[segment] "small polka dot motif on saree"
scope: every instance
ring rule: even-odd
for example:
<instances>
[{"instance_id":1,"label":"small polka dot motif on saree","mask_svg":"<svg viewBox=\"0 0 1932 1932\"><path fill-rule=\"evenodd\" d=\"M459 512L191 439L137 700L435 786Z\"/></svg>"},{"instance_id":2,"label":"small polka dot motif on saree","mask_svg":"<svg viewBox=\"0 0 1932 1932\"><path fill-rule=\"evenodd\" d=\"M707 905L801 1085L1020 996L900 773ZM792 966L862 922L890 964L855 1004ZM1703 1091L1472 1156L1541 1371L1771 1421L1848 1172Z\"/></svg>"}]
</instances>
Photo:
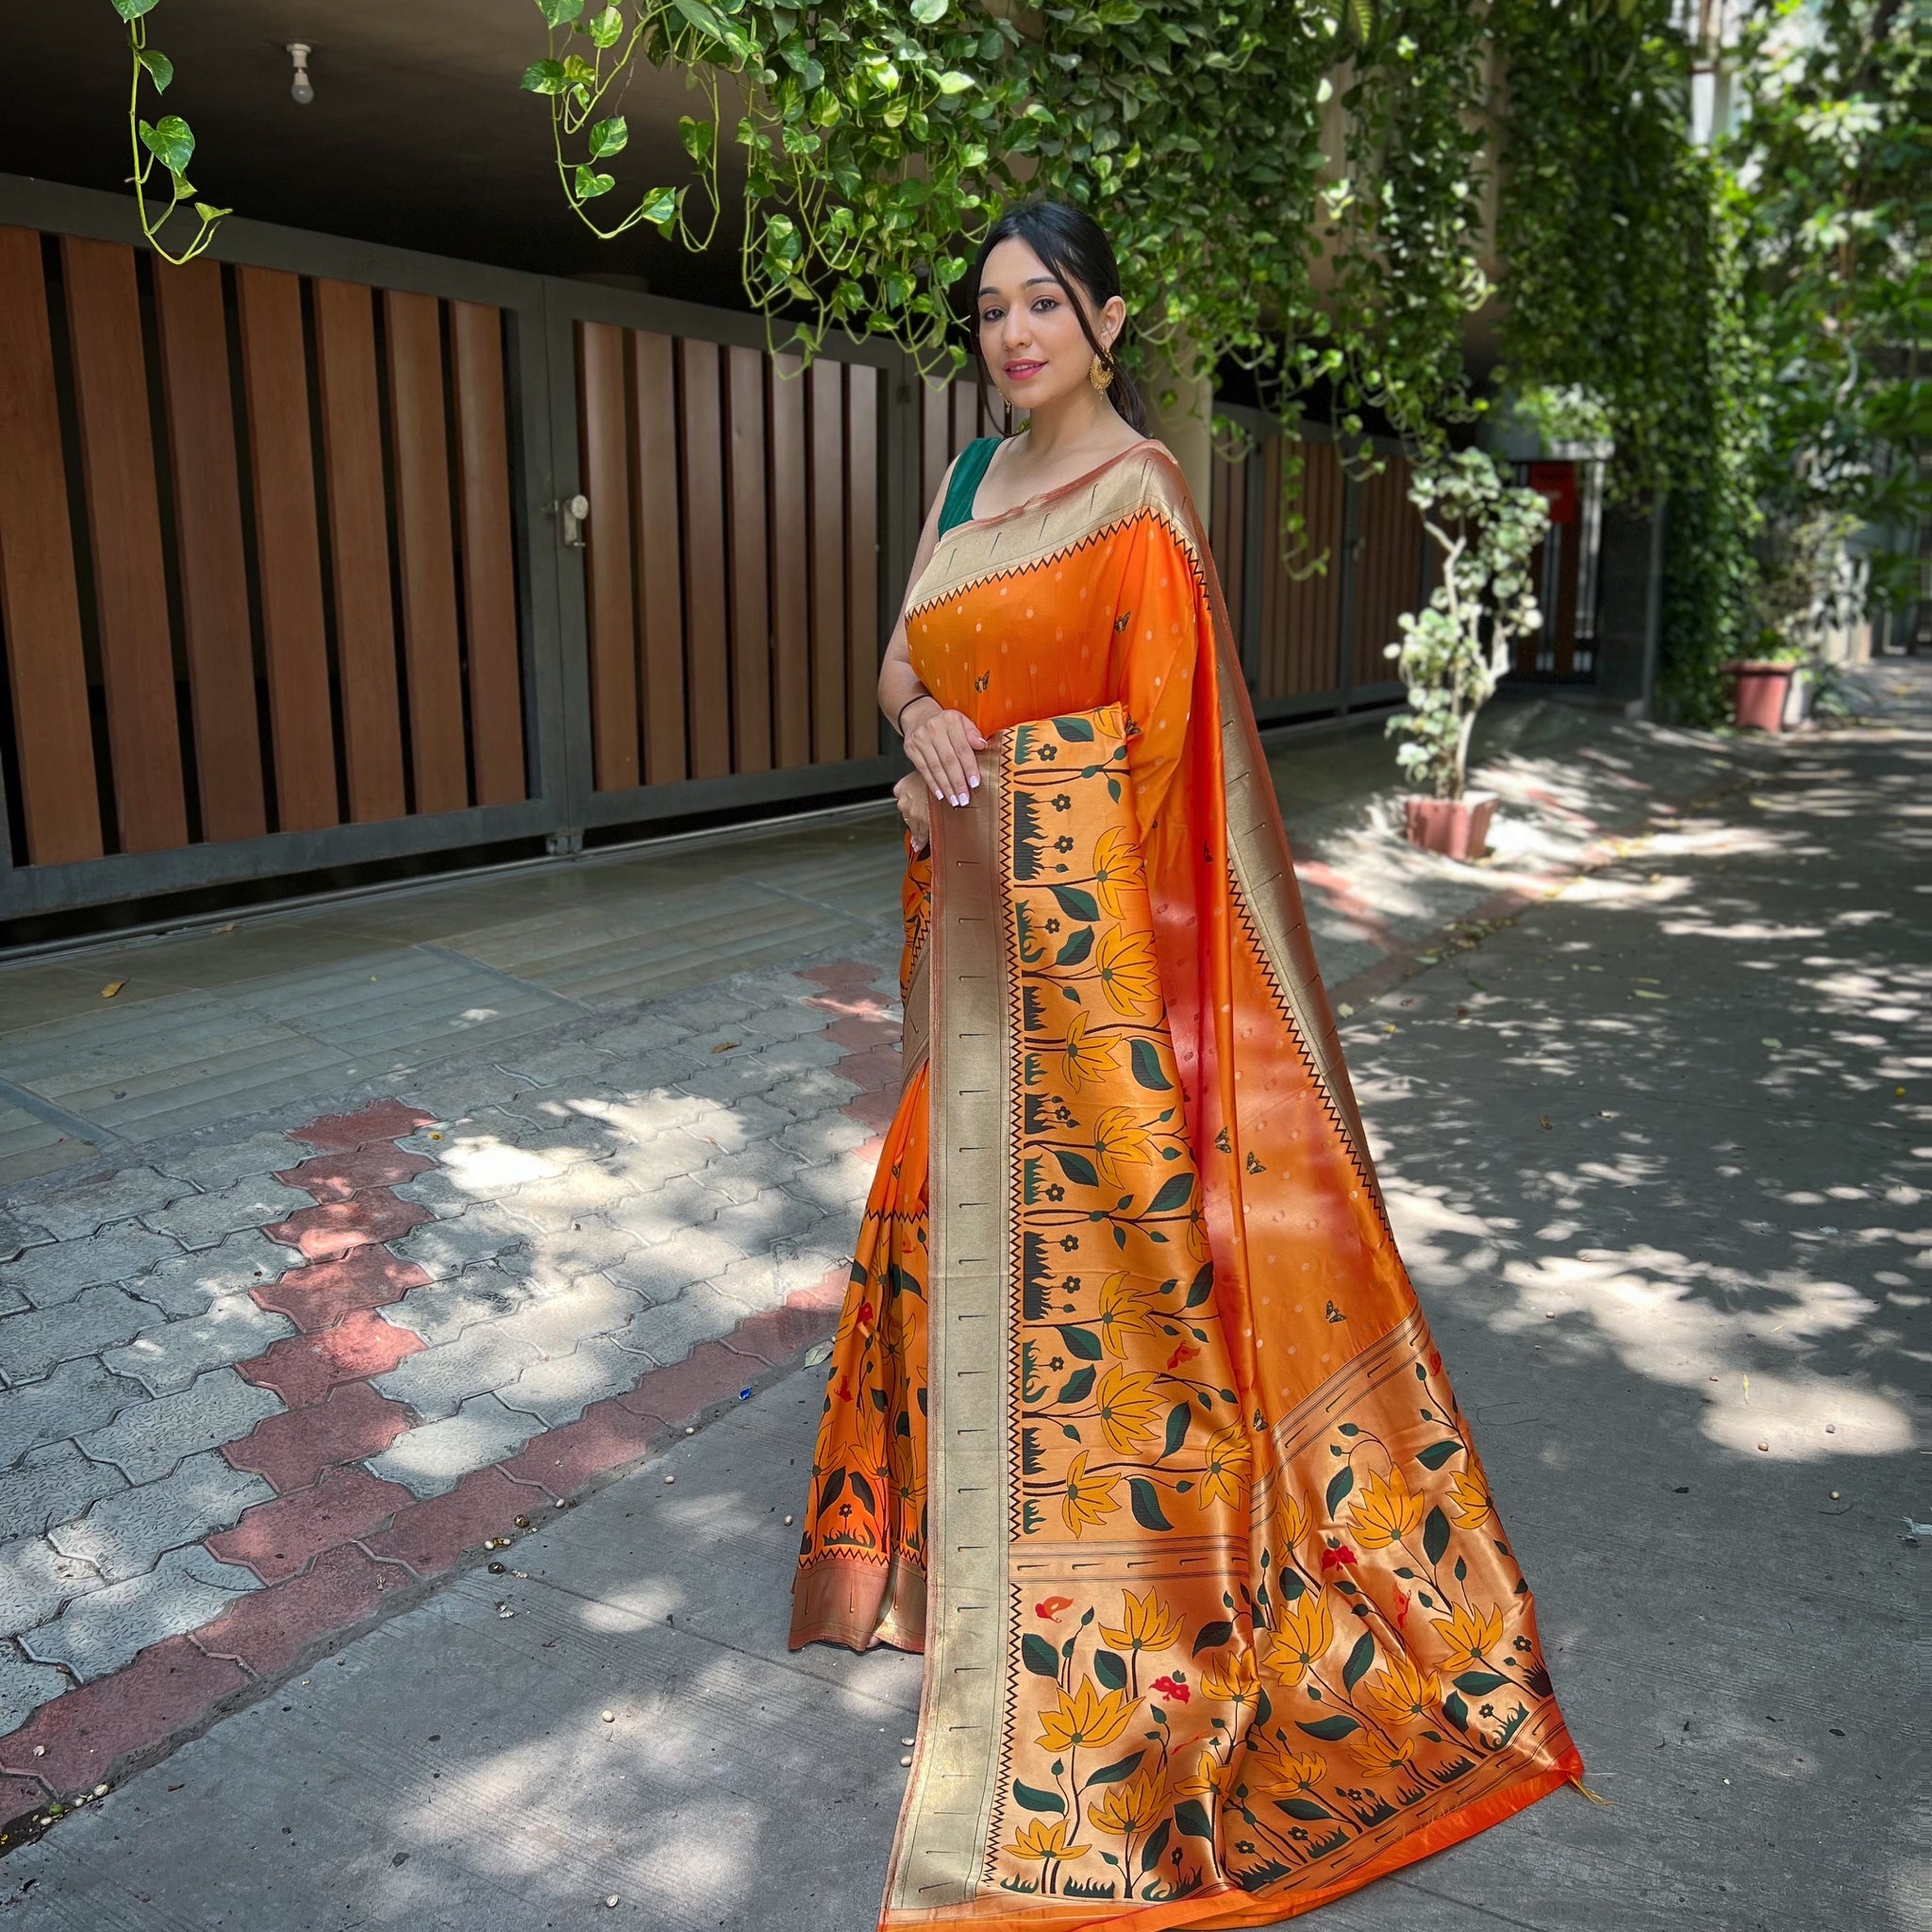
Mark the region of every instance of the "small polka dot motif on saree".
<instances>
[{"instance_id":1,"label":"small polka dot motif on saree","mask_svg":"<svg viewBox=\"0 0 1932 1932\"><path fill-rule=\"evenodd\" d=\"M907 634L922 680L991 739L970 805L935 808L932 850L907 875L908 1075L869 1203L828 1379L794 1598L793 1638L925 1649L923 1721L883 1902L882 1926L1122 1928L1262 1926L1297 1914L1490 1825L1581 1774L1539 1646L1533 1601L1389 1228L1203 541L1173 459L1143 442L1074 486L946 534L909 600Z\"/></svg>"}]
</instances>

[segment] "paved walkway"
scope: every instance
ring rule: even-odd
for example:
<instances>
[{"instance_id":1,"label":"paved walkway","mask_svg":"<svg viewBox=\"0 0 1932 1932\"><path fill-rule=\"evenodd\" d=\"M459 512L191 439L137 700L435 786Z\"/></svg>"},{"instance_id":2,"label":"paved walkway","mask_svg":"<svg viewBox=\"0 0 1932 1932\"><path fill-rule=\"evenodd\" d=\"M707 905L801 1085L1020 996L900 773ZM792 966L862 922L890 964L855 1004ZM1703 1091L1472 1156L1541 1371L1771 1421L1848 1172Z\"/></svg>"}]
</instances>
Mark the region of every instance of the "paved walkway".
<instances>
[{"instance_id":1,"label":"paved walkway","mask_svg":"<svg viewBox=\"0 0 1932 1932\"><path fill-rule=\"evenodd\" d=\"M271 918L0 971L0 1076L19 1107L0 1234L0 1799L19 1847L0 1869L0 1907L71 1926L572 1925L614 1896L644 1925L863 1926L874 1909L917 1688L916 1660L782 1651L792 1508L819 1398L791 1369L830 1324L896 1066L894 836L875 813ZM1905 1331L1922 1309L1926 1239L1905 1165L1925 1071L1923 917L1906 884L1931 734L1923 670L1883 672L1891 724L1755 745L1619 724L1548 703L1497 708L1489 775L1507 801L1496 858L1474 868L1422 858L1389 840L1388 749L1367 732L1289 741L1274 756L1318 936L1405 1241L1538 1588L1572 1724L1616 1813L1565 1800L1328 1916L1339 1925L1638 1924L1691 1911L1718 1925L1835 1924L1832 1886L1858 1885L1877 1925L1914 1925L1903 1723L1880 1686L1906 1679L1910 1440ZM1779 1917L1793 1884L1817 1913Z\"/></svg>"}]
</instances>

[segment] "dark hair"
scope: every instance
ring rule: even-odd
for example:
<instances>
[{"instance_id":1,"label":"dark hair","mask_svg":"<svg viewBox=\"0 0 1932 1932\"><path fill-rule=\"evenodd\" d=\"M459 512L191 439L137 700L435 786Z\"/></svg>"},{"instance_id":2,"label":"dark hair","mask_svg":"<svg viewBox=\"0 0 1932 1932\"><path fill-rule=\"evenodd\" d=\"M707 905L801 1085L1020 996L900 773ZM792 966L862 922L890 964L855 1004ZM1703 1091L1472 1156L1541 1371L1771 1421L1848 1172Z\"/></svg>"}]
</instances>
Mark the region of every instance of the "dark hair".
<instances>
[{"instance_id":1,"label":"dark hair","mask_svg":"<svg viewBox=\"0 0 1932 1932\"><path fill-rule=\"evenodd\" d=\"M1066 203L1044 198L1026 201L1008 209L991 225L979 247L967 286L967 300L972 306L975 365L983 408L988 378L984 359L978 349L977 296L990 253L1003 242L1015 239L1025 243L1070 293L1077 291L1095 311L1122 291L1117 261L1106 233L1087 211ZM1124 325L1111 352L1102 347L1087 311L1077 300L1072 306L1095 356L1114 374L1108 392L1118 413L1138 432L1146 432L1145 411L1139 391L1118 358Z\"/></svg>"}]
</instances>

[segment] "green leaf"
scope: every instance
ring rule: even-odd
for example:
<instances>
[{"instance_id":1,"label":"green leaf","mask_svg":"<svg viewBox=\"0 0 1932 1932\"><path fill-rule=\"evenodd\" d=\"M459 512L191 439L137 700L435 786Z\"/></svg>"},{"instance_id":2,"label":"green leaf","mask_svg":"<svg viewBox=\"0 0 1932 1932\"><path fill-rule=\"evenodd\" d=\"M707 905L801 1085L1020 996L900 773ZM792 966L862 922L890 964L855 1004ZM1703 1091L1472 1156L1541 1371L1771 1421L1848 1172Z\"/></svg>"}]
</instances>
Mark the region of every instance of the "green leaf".
<instances>
[{"instance_id":1,"label":"green leaf","mask_svg":"<svg viewBox=\"0 0 1932 1932\"><path fill-rule=\"evenodd\" d=\"M705 0L672 0L675 9L691 25L712 39L723 40L726 39L726 30L723 22Z\"/></svg>"},{"instance_id":2,"label":"green leaf","mask_svg":"<svg viewBox=\"0 0 1932 1932\"><path fill-rule=\"evenodd\" d=\"M1447 1548L1451 1534L1450 1524L1443 1511L1439 1507L1432 1507L1425 1520L1424 1529L1424 1545L1426 1556L1431 1563L1439 1562Z\"/></svg>"},{"instance_id":3,"label":"green leaf","mask_svg":"<svg viewBox=\"0 0 1932 1932\"><path fill-rule=\"evenodd\" d=\"M1352 1491L1354 1484L1353 1469L1344 1465L1329 1482L1325 1494L1325 1508L1329 1520L1333 1522L1339 1505Z\"/></svg>"},{"instance_id":4,"label":"green leaf","mask_svg":"<svg viewBox=\"0 0 1932 1932\"><path fill-rule=\"evenodd\" d=\"M566 91L568 84L560 60L547 58L534 63L525 70L520 84L523 90L544 95L559 95Z\"/></svg>"},{"instance_id":5,"label":"green leaf","mask_svg":"<svg viewBox=\"0 0 1932 1932\"><path fill-rule=\"evenodd\" d=\"M145 48L138 50L137 57L142 66L148 74L158 92L164 92L174 78L175 71L172 61L158 50Z\"/></svg>"},{"instance_id":6,"label":"green leaf","mask_svg":"<svg viewBox=\"0 0 1932 1932\"><path fill-rule=\"evenodd\" d=\"M615 44L624 33L624 20L620 9L615 5L607 5L588 25L589 35L594 45L601 49L607 49Z\"/></svg>"},{"instance_id":7,"label":"green leaf","mask_svg":"<svg viewBox=\"0 0 1932 1932\"><path fill-rule=\"evenodd\" d=\"M958 70L950 70L939 75L938 84L942 96L951 97L971 90L975 84L973 76Z\"/></svg>"},{"instance_id":8,"label":"green leaf","mask_svg":"<svg viewBox=\"0 0 1932 1932\"><path fill-rule=\"evenodd\" d=\"M624 116L613 116L598 122L589 129L588 144L592 160L601 160L623 151L628 141L627 122Z\"/></svg>"},{"instance_id":9,"label":"green leaf","mask_svg":"<svg viewBox=\"0 0 1932 1932\"><path fill-rule=\"evenodd\" d=\"M640 207L642 218L657 225L662 229L667 229L677 214L678 192L669 188L658 188L648 192Z\"/></svg>"},{"instance_id":10,"label":"green leaf","mask_svg":"<svg viewBox=\"0 0 1932 1932\"><path fill-rule=\"evenodd\" d=\"M1058 966L1069 966L1082 963L1091 952L1094 935L1091 926L1081 926L1069 936L1055 957L1054 964ZM1144 1043L1137 1040L1134 1043L1136 1050Z\"/></svg>"},{"instance_id":11,"label":"green leaf","mask_svg":"<svg viewBox=\"0 0 1932 1932\"><path fill-rule=\"evenodd\" d=\"M1452 1440L1430 1444L1418 1454L1417 1460L1425 1468L1432 1471L1439 1470L1448 1458L1463 1447L1459 1441Z\"/></svg>"},{"instance_id":12,"label":"green leaf","mask_svg":"<svg viewBox=\"0 0 1932 1932\"><path fill-rule=\"evenodd\" d=\"M1056 1147L1049 1150L1068 1180L1084 1187L1098 1186L1098 1175L1091 1161L1085 1156L1074 1151Z\"/></svg>"},{"instance_id":13,"label":"green leaf","mask_svg":"<svg viewBox=\"0 0 1932 1932\"><path fill-rule=\"evenodd\" d=\"M1123 1690L1128 1684L1128 1674L1125 1662L1111 1650L1103 1648L1094 1653L1094 1675L1108 1690Z\"/></svg>"},{"instance_id":14,"label":"green leaf","mask_svg":"<svg viewBox=\"0 0 1932 1932\"><path fill-rule=\"evenodd\" d=\"M1471 1695L1481 1696L1504 1685L1507 1680L1501 1674L1474 1670L1458 1674L1454 1680L1457 1689Z\"/></svg>"},{"instance_id":15,"label":"green leaf","mask_svg":"<svg viewBox=\"0 0 1932 1932\"><path fill-rule=\"evenodd\" d=\"M1193 1176L1183 1173L1169 1175L1149 1204L1147 1211L1151 1214L1172 1210L1186 1204L1191 1196L1193 1186Z\"/></svg>"},{"instance_id":16,"label":"green leaf","mask_svg":"<svg viewBox=\"0 0 1932 1932\"><path fill-rule=\"evenodd\" d=\"M1097 1361L1102 1357L1102 1345L1098 1338L1088 1328L1071 1325L1059 1325L1058 1331L1070 1353L1085 1360Z\"/></svg>"},{"instance_id":17,"label":"green leaf","mask_svg":"<svg viewBox=\"0 0 1932 1932\"><path fill-rule=\"evenodd\" d=\"M1059 1670L1058 1654L1052 1644L1036 1633L1027 1633L1023 1637L1022 1647L1023 1662L1026 1670L1035 1674L1057 1679Z\"/></svg>"},{"instance_id":18,"label":"green leaf","mask_svg":"<svg viewBox=\"0 0 1932 1932\"><path fill-rule=\"evenodd\" d=\"M1057 1403L1063 1405L1079 1403L1086 1399L1093 1387L1096 1372L1091 1365L1074 1372L1056 1397Z\"/></svg>"},{"instance_id":19,"label":"green leaf","mask_svg":"<svg viewBox=\"0 0 1932 1932\"><path fill-rule=\"evenodd\" d=\"M1131 1477L1129 1481L1131 1508L1136 1521L1148 1530L1164 1531L1172 1528L1162 1510L1158 1494L1153 1483L1142 1477Z\"/></svg>"},{"instance_id":20,"label":"green leaf","mask_svg":"<svg viewBox=\"0 0 1932 1932\"><path fill-rule=\"evenodd\" d=\"M1191 1400L1186 1400L1176 1404L1170 1411L1166 1425L1165 1443L1159 1459L1163 1459L1174 1454L1183 1444L1189 1428L1191 1412Z\"/></svg>"},{"instance_id":21,"label":"green leaf","mask_svg":"<svg viewBox=\"0 0 1932 1932\"><path fill-rule=\"evenodd\" d=\"M575 195L579 202L595 199L610 192L615 186L614 177L608 174L596 173L589 165L579 164L575 170L574 181Z\"/></svg>"},{"instance_id":22,"label":"green leaf","mask_svg":"<svg viewBox=\"0 0 1932 1932\"><path fill-rule=\"evenodd\" d=\"M1091 894L1079 888L1056 886L1050 889L1062 912L1072 919L1091 923L1099 918L1099 908Z\"/></svg>"},{"instance_id":23,"label":"green leaf","mask_svg":"<svg viewBox=\"0 0 1932 1932\"><path fill-rule=\"evenodd\" d=\"M715 143L716 131L715 125L708 120L702 121L687 116L679 119L679 131L681 142L693 161L702 166L708 160Z\"/></svg>"},{"instance_id":24,"label":"green leaf","mask_svg":"<svg viewBox=\"0 0 1932 1932\"><path fill-rule=\"evenodd\" d=\"M1297 1727L1308 1735L1324 1741L1334 1742L1342 1740L1360 1727L1357 1721L1350 1716L1339 1715L1310 1723L1298 1721Z\"/></svg>"},{"instance_id":25,"label":"green leaf","mask_svg":"<svg viewBox=\"0 0 1932 1932\"><path fill-rule=\"evenodd\" d=\"M205 202L196 201L194 205L194 212L204 225L209 225L232 213L234 209L226 208L217 208Z\"/></svg>"},{"instance_id":26,"label":"green leaf","mask_svg":"<svg viewBox=\"0 0 1932 1932\"><path fill-rule=\"evenodd\" d=\"M1213 1273L1211 1262L1201 1269L1191 1285L1184 1307L1190 1309L1195 1307L1208 1300L1211 1295L1213 1284Z\"/></svg>"},{"instance_id":27,"label":"green leaf","mask_svg":"<svg viewBox=\"0 0 1932 1932\"><path fill-rule=\"evenodd\" d=\"M1310 1822L1327 1819L1331 1814L1324 1806L1304 1797L1274 1801L1277 1808L1298 1820Z\"/></svg>"},{"instance_id":28,"label":"green leaf","mask_svg":"<svg viewBox=\"0 0 1932 1932\"><path fill-rule=\"evenodd\" d=\"M1467 1728L1467 1705L1460 1696L1453 1693L1444 1700L1443 1707L1445 1716L1452 1724L1459 1728Z\"/></svg>"},{"instance_id":29,"label":"green leaf","mask_svg":"<svg viewBox=\"0 0 1932 1932\"><path fill-rule=\"evenodd\" d=\"M1202 1839L1213 1839L1213 1828L1206 1810L1198 1799L1186 1798L1175 1807L1174 1823L1184 1834Z\"/></svg>"},{"instance_id":30,"label":"green leaf","mask_svg":"<svg viewBox=\"0 0 1932 1932\"><path fill-rule=\"evenodd\" d=\"M1343 1669L1342 1678L1345 1689L1352 1690L1374 1661L1376 1655L1376 1646L1373 1635L1365 1632L1355 1645Z\"/></svg>"},{"instance_id":31,"label":"green leaf","mask_svg":"<svg viewBox=\"0 0 1932 1932\"><path fill-rule=\"evenodd\" d=\"M1131 1775L1138 1767L1145 1755L1144 1751L1138 1751L1093 1774L1085 1782L1088 1786L1115 1784Z\"/></svg>"},{"instance_id":32,"label":"green leaf","mask_svg":"<svg viewBox=\"0 0 1932 1932\"><path fill-rule=\"evenodd\" d=\"M1192 1646L1191 1655L1197 1657L1205 1651L1217 1649L1228 1643L1232 1637L1233 1627L1232 1622L1224 1620L1210 1623L1203 1626Z\"/></svg>"},{"instance_id":33,"label":"green leaf","mask_svg":"<svg viewBox=\"0 0 1932 1932\"><path fill-rule=\"evenodd\" d=\"M1095 741L1094 728L1090 721L1077 715L1053 718L1052 723L1055 729L1062 739L1069 741L1091 742Z\"/></svg>"},{"instance_id":34,"label":"green leaf","mask_svg":"<svg viewBox=\"0 0 1932 1932\"><path fill-rule=\"evenodd\" d=\"M1158 1864L1167 1846L1171 1833L1171 1821L1163 1819L1147 1840L1141 1856L1141 1866L1143 1873L1152 1872Z\"/></svg>"},{"instance_id":35,"label":"green leaf","mask_svg":"<svg viewBox=\"0 0 1932 1932\"><path fill-rule=\"evenodd\" d=\"M573 23L581 15L586 0L537 0L538 7L549 27L554 28Z\"/></svg>"},{"instance_id":36,"label":"green leaf","mask_svg":"<svg viewBox=\"0 0 1932 1932\"><path fill-rule=\"evenodd\" d=\"M158 4L158 0L112 0L115 10L124 22L130 23L147 14Z\"/></svg>"},{"instance_id":37,"label":"green leaf","mask_svg":"<svg viewBox=\"0 0 1932 1932\"><path fill-rule=\"evenodd\" d=\"M909 10L915 23L922 25L931 25L942 18L947 10L948 0L913 0Z\"/></svg>"},{"instance_id":38,"label":"green leaf","mask_svg":"<svg viewBox=\"0 0 1932 1932\"><path fill-rule=\"evenodd\" d=\"M1022 1807L1031 1811L1058 1815L1065 1812L1065 1801L1056 1792L1033 1788L1016 1779L1012 1787L1014 1799Z\"/></svg>"},{"instance_id":39,"label":"green leaf","mask_svg":"<svg viewBox=\"0 0 1932 1932\"><path fill-rule=\"evenodd\" d=\"M1142 1037L1135 1037L1130 1044L1130 1061L1133 1074L1138 1084L1146 1089L1158 1091L1171 1091L1172 1084L1164 1074L1158 1050L1152 1041Z\"/></svg>"},{"instance_id":40,"label":"green leaf","mask_svg":"<svg viewBox=\"0 0 1932 1932\"><path fill-rule=\"evenodd\" d=\"M138 131L142 143L171 174L178 176L184 174L192 160L195 145L194 138L186 121L179 116L168 115L152 125L144 121L138 122Z\"/></svg>"}]
</instances>

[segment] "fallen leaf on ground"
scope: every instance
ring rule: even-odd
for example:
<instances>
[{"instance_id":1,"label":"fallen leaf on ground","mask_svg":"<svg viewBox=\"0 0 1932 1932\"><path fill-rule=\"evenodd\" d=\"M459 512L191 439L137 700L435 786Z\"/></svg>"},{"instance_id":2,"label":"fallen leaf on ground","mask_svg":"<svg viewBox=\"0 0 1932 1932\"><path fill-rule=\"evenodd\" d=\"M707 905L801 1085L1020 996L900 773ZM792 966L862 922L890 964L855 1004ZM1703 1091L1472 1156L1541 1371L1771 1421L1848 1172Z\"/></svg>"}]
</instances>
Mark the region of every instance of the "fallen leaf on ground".
<instances>
[{"instance_id":1,"label":"fallen leaf on ground","mask_svg":"<svg viewBox=\"0 0 1932 1932\"><path fill-rule=\"evenodd\" d=\"M715 1055L736 1048L740 1043L734 1041L721 1041L712 1047L711 1052Z\"/></svg>"},{"instance_id":2,"label":"fallen leaf on ground","mask_svg":"<svg viewBox=\"0 0 1932 1932\"><path fill-rule=\"evenodd\" d=\"M829 1358L832 1349L831 1341L825 1341L814 1344L807 1352L804 1357L804 1363L807 1367L820 1365Z\"/></svg>"},{"instance_id":3,"label":"fallen leaf on ground","mask_svg":"<svg viewBox=\"0 0 1932 1932\"><path fill-rule=\"evenodd\" d=\"M126 982L123 980L117 980L108 983L102 989L100 996L105 999L110 999L116 996L124 988Z\"/></svg>"},{"instance_id":4,"label":"fallen leaf on ground","mask_svg":"<svg viewBox=\"0 0 1932 1932\"><path fill-rule=\"evenodd\" d=\"M1553 1130L1553 1123L1547 1115L1539 1116L1541 1127L1546 1130Z\"/></svg>"}]
</instances>

